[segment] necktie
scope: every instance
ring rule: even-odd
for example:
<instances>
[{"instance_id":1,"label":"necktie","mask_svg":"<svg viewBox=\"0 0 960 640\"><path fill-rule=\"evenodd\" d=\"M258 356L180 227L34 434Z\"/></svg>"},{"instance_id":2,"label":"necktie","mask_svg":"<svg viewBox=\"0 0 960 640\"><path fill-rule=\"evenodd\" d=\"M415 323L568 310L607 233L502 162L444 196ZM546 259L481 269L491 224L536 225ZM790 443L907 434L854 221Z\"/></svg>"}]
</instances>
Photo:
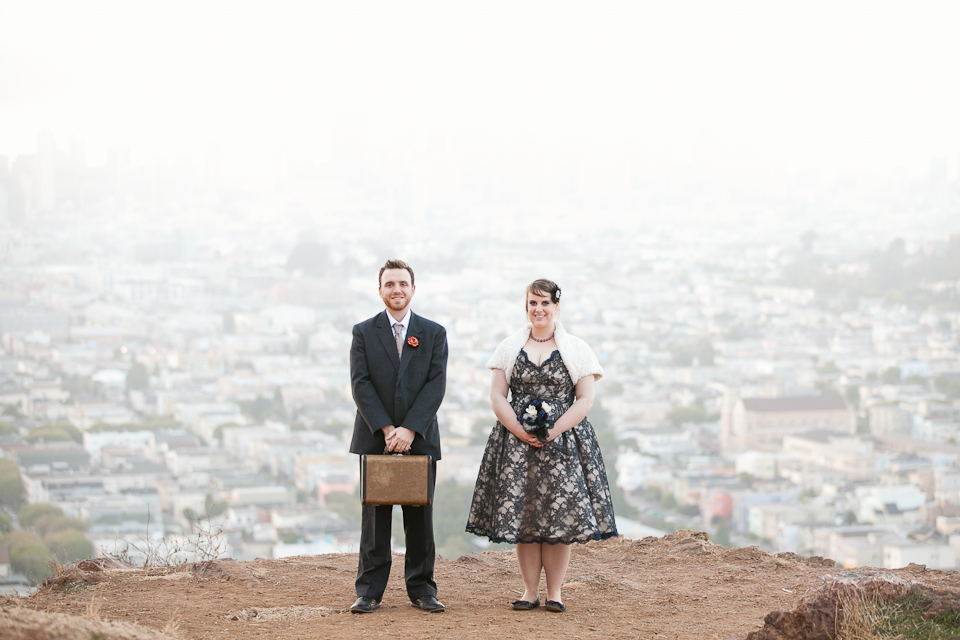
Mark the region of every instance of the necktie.
<instances>
[{"instance_id":1,"label":"necktie","mask_svg":"<svg viewBox=\"0 0 960 640\"><path fill-rule=\"evenodd\" d=\"M398 356L401 356L402 352L403 345L402 336L403 325L400 323L395 323L393 326L395 334L396 346L397 346Z\"/></svg>"}]
</instances>

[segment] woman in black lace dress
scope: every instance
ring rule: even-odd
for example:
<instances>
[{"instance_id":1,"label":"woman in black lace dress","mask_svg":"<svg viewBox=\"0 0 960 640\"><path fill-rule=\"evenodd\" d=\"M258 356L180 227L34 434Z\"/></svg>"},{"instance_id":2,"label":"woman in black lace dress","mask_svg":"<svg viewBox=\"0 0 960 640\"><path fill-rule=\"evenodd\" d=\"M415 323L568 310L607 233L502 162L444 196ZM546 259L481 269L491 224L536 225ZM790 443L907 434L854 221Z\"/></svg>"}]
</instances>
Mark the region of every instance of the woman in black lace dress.
<instances>
[{"instance_id":1,"label":"woman in black lace dress","mask_svg":"<svg viewBox=\"0 0 960 640\"><path fill-rule=\"evenodd\" d=\"M529 325L501 343L487 367L492 368L491 403L498 420L491 433L483 457L465 530L497 542L514 543L525 590L521 599L513 603L514 609L529 610L539 606L539 584L542 571L546 577L548 611L563 612L561 587L570 557L570 543L603 539L617 535L607 476L594 431L586 416L594 401L594 383L604 373L593 353L583 340L567 334L555 318L560 302L560 288L550 280L537 280L528 287L526 305Z\"/></svg>"}]
</instances>

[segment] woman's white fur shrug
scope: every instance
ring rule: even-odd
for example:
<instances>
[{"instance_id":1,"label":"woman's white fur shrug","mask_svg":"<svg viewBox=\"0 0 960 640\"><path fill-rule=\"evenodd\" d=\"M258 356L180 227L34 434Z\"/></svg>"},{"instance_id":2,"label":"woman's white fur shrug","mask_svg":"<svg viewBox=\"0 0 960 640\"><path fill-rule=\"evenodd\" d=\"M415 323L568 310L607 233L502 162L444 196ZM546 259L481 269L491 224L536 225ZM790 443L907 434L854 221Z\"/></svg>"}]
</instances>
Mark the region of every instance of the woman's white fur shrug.
<instances>
[{"instance_id":1,"label":"woman's white fur shrug","mask_svg":"<svg viewBox=\"0 0 960 640\"><path fill-rule=\"evenodd\" d=\"M593 374L598 380L603 374L603 370L596 356L589 346L581 339L567 333L559 322L555 322L555 338L563 362L575 385L582 377ZM528 323L523 329L505 339L500 343L486 366L490 369L504 370L508 384L520 351L530 337L531 325Z\"/></svg>"}]
</instances>

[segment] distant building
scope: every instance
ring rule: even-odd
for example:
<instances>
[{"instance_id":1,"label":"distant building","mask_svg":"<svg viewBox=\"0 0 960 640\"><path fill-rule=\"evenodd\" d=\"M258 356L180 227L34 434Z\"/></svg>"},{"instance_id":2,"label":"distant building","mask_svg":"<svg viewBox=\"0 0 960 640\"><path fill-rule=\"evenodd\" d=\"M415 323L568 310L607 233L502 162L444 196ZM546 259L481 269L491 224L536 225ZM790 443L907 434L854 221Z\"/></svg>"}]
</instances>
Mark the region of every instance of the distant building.
<instances>
[{"instance_id":1,"label":"distant building","mask_svg":"<svg viewBox=\"0 0 960 640\"><path fill-rule=\"evenodd\" d=\"M870 431L875 434L897 433L908 434L913 426L913 417L911 413L903 408L898 404L882 404L871 407L868 411L868 418Z\"/></svg>"},{"instance_id":2,"label":"distant building","mask_svg":"<svg viewBox=\"0 0 960 640\"><path fill-rule=\"evenodd\" d=\"M874 477L877 469L872 440L850 435L846 433L831 430L817 429L798 434L786 435L783 439L783 453L807 464L834 470L843 473L848 480L865 480Z\"/></svg>"},{"instance_id":3,"label":"distant building","mask_svg":"<svg viewBox=\"0 0 960 640\"><path fill-rule=\"evenodd\" d=\"M46 212L54 210L56 203L56 176L57 148L52 134L46 130L40 133L38 141L36 193L35 202L38 210Z\"/></svg>"},{"instance_id":4,"label":"distant building","mask_svg":"<svg viewBox=\"0 0 960 640\"><path fill-rule=\"evenodd\" d=\"M856 432L856 416L841 395L828 394L819 396L767 398L741 398L736 401L730 414L721 428L721 445L724 451L740 453L749 449L774 452L781 450L784 436L819 429L831 429L851 434Z\"/></svg>"},{"instance_id":5,"label":"distant building","mask_svg":"<svg viewBox=\"0 0 960 640\"><path fill-rule=\"evenodd\" d=\"M6 157L0 156L0 225L15 224L22 222L25 217L25 196L23 186L19 177L10 171L9 162Z\"/></svg>"},{"instance_id":6,"label":"distant building","mask_svg":"<svg viewBox=\"0 0 960 640\"><path fill-rule=\"evenodd\" d=\"M35 444L21 443L9 443L2 446L6 453L17 460L18 464L29 472L36 471L84 471L89 467L90 455L79 445L73 442L58 442L42 443Z\"/></svg>"},{"instance_id":7,"label":"distant building","mask_svg":"<svg viewBox=\"0 0 960 640\"><path fill-rule=\"evenodd\" d=\"M133 252L135 259L139 262L173 262L195 260L197 245L195 234L185 230L178 230L173 233L163 237L154 238L149 241L137 243L134 248Z\"/></svg>"},{"instance_id":8,"label":"distant building","mask_svg":"<svg viewBox=\"0 0 960 640\"><path fill-rule=\"evenodd\" d=\"M690 432L678 427L660 427L658 428L644 430L638 433L636 440L640 452L650 455L671 458L681 455L689 455L695 453L698 447Z\"/></svg>"},{"instance_id":9,"label":"distant building","mask_svg":"<svg viewBox=\"0 0 960 640\"><path fill-rule=\"evenodd\" d=\"M927 362L916 359L909 359L899 363L899 367L902 381L912 377L929 377L929 365Z\"/></svg>"},{"instance_id":10,"label":"distant building","mask_svg":"<svg viewBox=\"0 0 960 640\"><path fill-rule=\"evenodd\" d=\"M891 569L904 567L911 563L925 566L930 569L949 570L956 568L956 559L955 550L947 544L927 544L905 541L887 543L883 545L883 567Z\"/></svg>"},{"instance_id":11,"label":"distant building","mask_svg":"<svg viewBox=\"0 0 960 640\"><path fill-rule=\"evenodd\" d=\"M10 300L0 302L0 332L18 334L28 334L38 330L55 337L64 337L68 335L70 327L70 321L69 317L47 309L35 303L28 303Z\"/></svg>"},{"instance_id":12,"label":"distant building","mask_svg":"<svg viewBox=\"0 0 960 640\"><path fill-rule=\"evenodd\" d=\"M907 522L917 522L920 518L918 510L926 503L926 495L916 486L906 484L904 485L870 485L858 486L854 491L854 500L857 507L857 520L861 523L868 524L897 526Z\"/></svg>"},{"instance_id":13,"label":"distant building","mask_svg":"<svg viewBox=\"0 0 960 640\"><path fill-rule=\"evenodd\" d=\"M771 480L777 477L778 465L778 455L767 452L761 452L749 450L738 455L735 461L735 472L738 474L745 473L755 477L764 479Z\"/></svg>"},{"instance_id":14,"label":"distant building","mask_svg":"<svg viewBox=\"0 0 960 640\"><path fill-rule=\"evenodd\" d=\"M834 518L833 508L829 505L807 504L786 502L759 504L751 507L748 511L748 532L765 540L774 541L778 539L784 530L790 525L831 523Z\"/></svg>"}]
</instances>

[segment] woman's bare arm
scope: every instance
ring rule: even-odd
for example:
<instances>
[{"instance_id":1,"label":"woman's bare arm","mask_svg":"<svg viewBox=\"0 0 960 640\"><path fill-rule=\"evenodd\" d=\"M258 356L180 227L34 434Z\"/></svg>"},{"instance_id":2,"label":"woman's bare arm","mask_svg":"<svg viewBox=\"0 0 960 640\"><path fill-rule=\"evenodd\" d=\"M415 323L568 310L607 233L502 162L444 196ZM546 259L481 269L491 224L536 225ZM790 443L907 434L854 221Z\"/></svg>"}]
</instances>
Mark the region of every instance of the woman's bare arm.
<instances>
[{"instance_id":1,"label":"woman's bare arm","mask_svg":"<svg viewBox=\"0 0 960 640\"><path fill-rule=\"evenodd\" d=\"M547 432L547 441L551 441L564 432L574 427L582 421L592 407L595 399L595 375L587 375L579 380L576 384L576 400L570 407L555 423Z\"/></svg>"}]
</instances>

